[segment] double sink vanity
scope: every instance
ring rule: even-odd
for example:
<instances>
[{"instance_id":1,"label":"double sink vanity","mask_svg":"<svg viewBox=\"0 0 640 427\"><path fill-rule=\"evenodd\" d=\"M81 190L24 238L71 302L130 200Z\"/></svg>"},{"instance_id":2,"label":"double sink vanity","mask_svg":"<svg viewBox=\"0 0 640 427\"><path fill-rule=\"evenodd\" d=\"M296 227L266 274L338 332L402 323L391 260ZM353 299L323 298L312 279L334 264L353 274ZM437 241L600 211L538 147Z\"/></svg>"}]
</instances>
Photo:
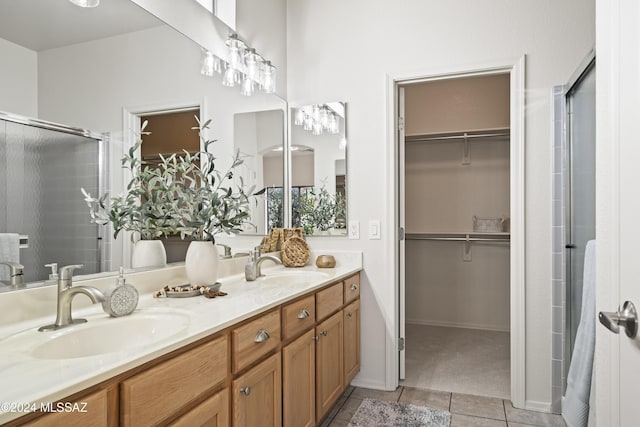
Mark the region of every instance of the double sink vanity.
<instances>
[{"instance_id":1,"label":"double sink vanity","mask_svg":"<svg viewBox=\"0 0 640 427\"><path fill-rule=\"evenodd\" d=\"M0 295L0 320L0 374L3 386L0 390L0 425L125 426L158 425L318 426L360 368L360 288L361 252L338 252L336 268L322 269L312 266L292 269L280 266L263 268L263 276L254 281L246 281L243 274L244 260L234 259L220 261L219 280L226 295L213 298L155 298L151 295L163 286L184 283L184 268L180 265L152 271L131 273L126 278L140 293L138 308L129 316L111 318L85 297L75 298L72 316L86 318L87 322L52 331L39 332L37 328L51 322L55 316L55 286L32 289ZM115 277L79 281L75 284L105 289ZM15 319L9 323L5 320L13 314Z\"/></svg>"}]
</instances>

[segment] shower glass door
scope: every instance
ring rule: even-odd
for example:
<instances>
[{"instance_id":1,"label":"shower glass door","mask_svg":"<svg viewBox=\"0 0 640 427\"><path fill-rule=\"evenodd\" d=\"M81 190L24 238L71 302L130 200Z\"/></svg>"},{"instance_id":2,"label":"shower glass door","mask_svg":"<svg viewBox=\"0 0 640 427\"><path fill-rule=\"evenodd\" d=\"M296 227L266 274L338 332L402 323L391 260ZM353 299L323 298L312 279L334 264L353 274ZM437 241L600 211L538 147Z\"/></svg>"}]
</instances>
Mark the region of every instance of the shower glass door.
<instances>
[{"instance_id":1,"label":"shower glass door","mask_svg":"<svg viewBox=\"0 0 640 427\"><path fill-rule=\"evenodd\" d=\"M581 316L584 261L586 243L595 238L595 60L593 60L566 94L567 121L568 173L567 187L569 204L566 208L567 229L566 243L566 319L568 356L572 355L578 324Z\"/></svg>"}]
</instances>

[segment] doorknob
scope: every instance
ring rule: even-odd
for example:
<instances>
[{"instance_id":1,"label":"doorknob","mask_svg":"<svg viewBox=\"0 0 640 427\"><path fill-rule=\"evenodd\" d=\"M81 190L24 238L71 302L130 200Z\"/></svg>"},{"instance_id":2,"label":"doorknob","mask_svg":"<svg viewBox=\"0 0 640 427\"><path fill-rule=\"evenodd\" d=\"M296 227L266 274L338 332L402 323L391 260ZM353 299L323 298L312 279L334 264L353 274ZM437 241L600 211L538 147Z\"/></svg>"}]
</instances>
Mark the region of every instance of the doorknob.
<instances>
[{"instance_id":1,"label":"doorknob","mask_svg":"<svg viewBox=\"0 0 640 427\"><path fill-rule=\"evenodd\" d=\"M618 312L599 312L599 321L606 327L614 333L618 334L621 326L625 328L626 335L631 338L635 338L638 330L638 321L637 312L633 303L629 301L625 301L622 307L622 312L619 307Z\"/></svg>"}]
</instances>

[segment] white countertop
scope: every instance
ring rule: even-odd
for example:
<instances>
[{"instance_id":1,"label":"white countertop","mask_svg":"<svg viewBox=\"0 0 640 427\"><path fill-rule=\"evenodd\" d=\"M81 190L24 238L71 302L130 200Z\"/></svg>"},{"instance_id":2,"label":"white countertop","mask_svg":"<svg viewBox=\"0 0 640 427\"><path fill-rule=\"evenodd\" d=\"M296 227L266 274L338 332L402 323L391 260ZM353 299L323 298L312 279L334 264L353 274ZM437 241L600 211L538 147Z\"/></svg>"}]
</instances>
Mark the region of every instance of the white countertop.
<instances>
[{"instance_id":1,"label":"white countertop","mask_svg":"<svg viewBox=\"0 0 640 427\"><path fill-rule=\"evenodd\" d=\"M190 298L153 298L149 291L139 289L141 294L138 307L132 315L118 318L108 318L99 304L72 311L74 318L82 317L88 319L88 323L69 327L74 328L90 327L92 321L118 322L122 324L122 334L126 333L127 321L142 313L169 311L182 314L188 318L187 326L170 337L130 350L69 359L47 359L32 357L31 350L49 338L45 335L59 332L39 332L33 335L33 341L22 345L11 344L17 335L51 323L55 317L55 311L47 316L22 321L0 327L0 424L25 415L23 411L12 412L24 404L35 404L39 409L40 403L55 402L154 359L304 294L351 275L362 269L362 255L359 251L336 256L338 262L336 268L320 269L314 266L292 269L264 266L263 273L268 277L282 271L292 272L321 271L328 276L303 283L281 284L273 281L266 285L263 281L245 282L243 274L219 278L226 296L209 299L202 296Z\"/></svg>"}]
</instances>

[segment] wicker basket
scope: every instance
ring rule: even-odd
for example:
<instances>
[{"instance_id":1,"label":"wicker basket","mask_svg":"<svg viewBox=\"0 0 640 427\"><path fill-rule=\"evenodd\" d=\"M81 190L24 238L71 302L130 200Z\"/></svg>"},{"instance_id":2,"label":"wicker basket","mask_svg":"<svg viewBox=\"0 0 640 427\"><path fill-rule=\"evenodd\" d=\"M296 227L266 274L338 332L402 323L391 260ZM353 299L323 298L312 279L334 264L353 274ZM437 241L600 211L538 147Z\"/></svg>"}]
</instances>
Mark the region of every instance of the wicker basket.
<instances>
[{"instance_id":1,"label":"wicker basket","mask_svg":"<svg viewBox=\"0 0 640 427\"><path fill-rule=\"evenodd\" d=\"M281 257L283 264L288 267L301 267L306 264L310 257L310 250L308 245L302 237L293 236L284 242L282 246Z\"/></svg>"}]
</instances>

